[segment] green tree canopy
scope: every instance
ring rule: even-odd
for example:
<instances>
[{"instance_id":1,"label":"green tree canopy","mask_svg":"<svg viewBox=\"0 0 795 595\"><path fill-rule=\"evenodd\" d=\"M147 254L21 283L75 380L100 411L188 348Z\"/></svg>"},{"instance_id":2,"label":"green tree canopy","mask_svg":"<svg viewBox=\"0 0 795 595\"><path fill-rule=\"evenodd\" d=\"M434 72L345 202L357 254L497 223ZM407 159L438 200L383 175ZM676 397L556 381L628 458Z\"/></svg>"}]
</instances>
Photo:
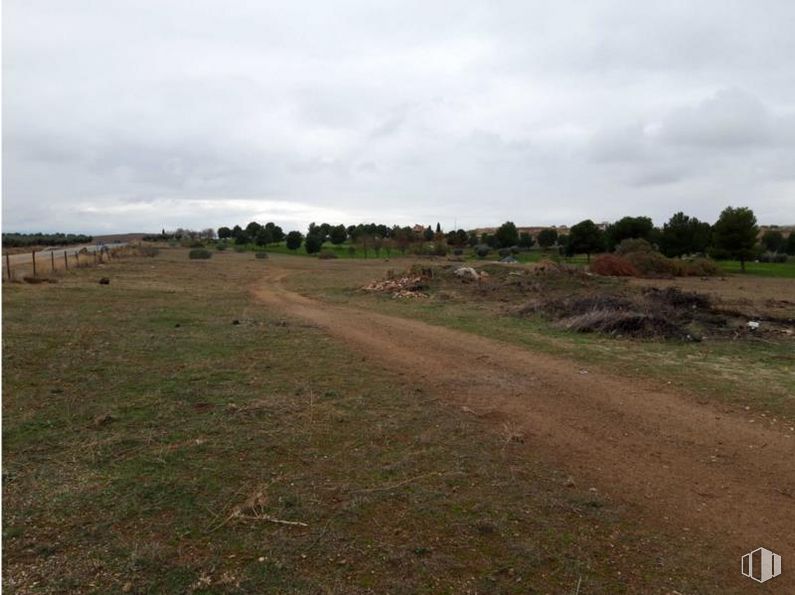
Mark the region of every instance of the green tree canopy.
<instances>
[{"instance_id":1,"label":"green tree canopy","mask_svg":"<svg viewBox=\"0 0 795 595\"><path fill-rule=\"evenodd\" d=\"M608 226L605 232L605 236L607 247L611 250L624 239L644 239L648 241L653 241L654 226L652 220L648 217L630 217L628 216L621 219Z\"/></svg>"},{"instance_id":2,"label":"green tree canopy","mask_svg":"<svg viewBox=\"0 0 795 595\"><path fill-rule=\"evenodd\" d=\"M769 252L776 252L783 251L786 245L786 241L782 233L777 230L768 230L762 235L761 242Z\"/></svg>"},{"instance_id":3,"label":"green tree canopy","mask_svg":"<svg viewBox=\"0 0 795 595\"><path fill-rule=\"evenodd\" d=\"M592 220L586 219L571 227L568 239L568 250L569 254L585 253L590 261L590 254L604 250L605 243L604 234Z\"/></svg>"},{"instance_id":4,"label":"green tree canopy","mask_svg":"<svg viewBox=\"0 0 795 595\"><path fill-rule=\"evenodd\" d=\"M512 246L517 245L519 241L519 235L516 227L514 223L510 221L507 221L498 228L494 234L498 248L506 248Z\"/></svg>"},{"instance_id":5,"label":"green tree canopy","mask_svg":"<svg viewBox=\"0 0 795 595\"><path fill-rule=\"evenodd\" d=\"M713 240L715 248L721 253L739 260L741 265L741 270L745 271L745 261L753 256L758 232L757 221L753 211L746 207L733 208L728 207L722 211L718 220L713 227Z\"/></svg>"},{"instance_id":6,"label":"green tree canopy","mask_svg":"<svg viewBox=\"0 0 795 595\"><path fill-rule=\"evenodd\" d=\"M303 235L298 231L292 231L287 234L286 239L286 245L288 249L292 250L296 250L300 247L303 242Z\"/></svg>"},{"instance_id":7,"label":"green tree canopy","mask_svg":"<svg viewBox=\"0 0 795 595\"><path fill-rule=\"evenodd\" d=\"M537 238L538 243L542 248L546 249L555 244L558 238L558 233L556 229L550 228L545 228L538 233Z\"/></svg>"},{"instance_id":8,"label":"green tree canopy","mask_svg":"<svg viewBox=\"0 0 795 595\"><path fill-rule=\"evenodd\" d=\"M711 227L708 223L699 221L697 218L688 216L681 212L677 212L664 225L660 235L660 250L668 257L679 257L684 255L705 252L710 240Z\"/></svg>"}]
</instances>

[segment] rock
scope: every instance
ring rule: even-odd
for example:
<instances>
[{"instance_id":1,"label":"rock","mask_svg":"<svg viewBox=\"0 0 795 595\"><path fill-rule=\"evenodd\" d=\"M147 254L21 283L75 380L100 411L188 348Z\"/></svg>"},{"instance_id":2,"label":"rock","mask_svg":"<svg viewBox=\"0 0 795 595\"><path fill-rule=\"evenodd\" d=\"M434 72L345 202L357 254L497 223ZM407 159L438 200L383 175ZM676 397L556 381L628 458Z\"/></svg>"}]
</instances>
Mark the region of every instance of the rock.
<instances>
[{"instance_id":1,"label":"rock","mask_svg":"<svg viewBox=\"0 0 795 595\"><path fill-rule=\"evenodd\" d=\"M576 483L573 477L572 476L568 476L563 484L567 487L575 487Z\"/></svg>"},{"instance_id":2,"label":"rock","mask_svg":"<svg viewBox=\"0 0 795 595\"><path fill-rule=\"evenodd\" d=\"M501 263L516 263L520 262L513 256L509 255L502 258L500 260Z\"/></svg>"},{"instance_id":3,"label":"rock","mask_svg":"<svg viewBox=\"0 0 795 595\"><path fill-rule=\"evenodd\" d=\"M99 279L99 284L104 285L109 285L110 283L110 279L106 277L103 277Z\"/></svg>"},{"instance_id":4,"label":"rock","mask_svg":"<svg viewBox=\"0 0 795 595\"><path fill-rule=\"evenodd\" d=\"M454 271L455 275L460 278L467 281L477 281L480 279L480 275L474 268L470 267L460 267Z\"/></svg>"},{"instance_id":5,"label":"rock","mask_svg":"<svg viewBox=\"0 0 795 595\"><path fill-rule=\"evenodd\" d=\"M747 323L747 327L751 330L756 330L760 327L760 323L756 321L750 321Z\"/></svg>"},{"instance_id":6,"label":"rock","mask_svg":"<svg viewBox=\"0 0 795 595\"><path fill-rule=\"evenodd\" d=\"M106 426L116 420L112 415L108 414L97 415L93 420L93 424L95 427L99 427Z\"/></svg>"},{"instance_id":7,"label":"rock","mask_svg":"<svg viewBox=\"0 0 795 595\"><path fill-rule=\"evenodd\" d=\"M234 319L232 322L233 325L239 325L240 323L241 322L237 319Z\"/></svg>"}]
</instances>

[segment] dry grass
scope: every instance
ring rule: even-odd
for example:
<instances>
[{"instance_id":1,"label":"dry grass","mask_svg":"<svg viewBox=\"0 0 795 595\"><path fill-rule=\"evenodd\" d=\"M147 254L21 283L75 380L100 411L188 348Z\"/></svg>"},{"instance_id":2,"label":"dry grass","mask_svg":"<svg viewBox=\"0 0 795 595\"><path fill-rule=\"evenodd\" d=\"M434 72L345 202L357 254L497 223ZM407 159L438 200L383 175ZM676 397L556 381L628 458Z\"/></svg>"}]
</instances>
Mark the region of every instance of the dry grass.
<instances>
[{"instance_id":1,"label":"dry grass","mask_svg":"<svg viewBox=\"0 0 795 595\"><path fill-rule=\"evenodd\" d=\"M531 439L519 440L521 429L507 426L503 435L492 435L481 417L446 407L425 393L421 382L392 375L337 346L315 328L283 318L251 301L247 288L267 265L245 254L223 253L198 266L186 260L186 251L165 249L157 257L132 259L104 267L110 286L97 285L95 270L72 271L54 285L10 285L4 292L4 534L3 583L12 592L495 592L566 592L581 583L590 592L654 592L710 590L709 554L697 541L684 553L666 537L638 526L630 513L602 500L596 507L586 487L567 487L559 473L534 460ZM365 263L356 286L385 263Z\"/></svg>"}]
</instances>

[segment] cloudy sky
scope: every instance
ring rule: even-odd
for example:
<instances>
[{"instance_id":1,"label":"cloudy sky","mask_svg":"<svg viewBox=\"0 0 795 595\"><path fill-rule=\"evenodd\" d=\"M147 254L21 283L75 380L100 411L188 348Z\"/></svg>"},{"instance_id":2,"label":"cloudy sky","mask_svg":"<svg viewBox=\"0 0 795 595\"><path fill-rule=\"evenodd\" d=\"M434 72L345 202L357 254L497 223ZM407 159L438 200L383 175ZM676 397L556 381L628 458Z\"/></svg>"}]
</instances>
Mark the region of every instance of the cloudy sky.
<instances>
[{"instance_id":1,"label":"cloudy sky","mask_svg":"<svg viewBox=\"0 0 795 595\"><path fill-rule=\"evenodd\" d=\"M227 225L272 219L288 228L304 228L309 221L431 223L469 228L512 220L519 224L572 224L584 218L611 220L627 214L647 214L660 224L678 209L712 222L727 204L752 206L761 223L795 224L795 1L754 0L534 2L528 0L483 2L343 1L4 0L3 5L3 231L119 232Z\"/></svg>"}]
</instances>

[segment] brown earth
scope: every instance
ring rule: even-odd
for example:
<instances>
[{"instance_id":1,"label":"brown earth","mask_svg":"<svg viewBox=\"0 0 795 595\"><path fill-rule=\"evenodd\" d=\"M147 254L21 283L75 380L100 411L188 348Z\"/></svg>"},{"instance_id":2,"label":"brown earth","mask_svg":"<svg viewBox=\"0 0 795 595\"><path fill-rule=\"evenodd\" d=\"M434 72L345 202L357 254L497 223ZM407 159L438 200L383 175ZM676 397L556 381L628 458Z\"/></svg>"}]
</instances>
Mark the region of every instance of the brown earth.
<instances>
[{"instance_id":1,"label":"brown earth","mask_svg":"<svg viewBox=\"0 0 795 595\"><path fill-rule=\"evenodd\" d=\"M317 270L319 276L326 264L311 259L273 258L265 278L252 289L256 297L269 307L316 325L357 352L405 375L407 379L472 414L492 421L494 429L505 434L506 440L523 441L527 448L571 474L578 484L591 486L609 499L625 504L630 513L639 515L645 525L682 540L683 548L690 542L708 542L726 560L725 567L716 570L732 590L753 586L737 572L740 555L762 545L778 552L785 561L795 559L795 434L790 427L763 426L713 403L702 404L669 388L646 380L628 381L600 371L579 369L572 362L475 335L404 318L322 302L287 290L282 283L290 274ZM795 592L795 581L786 573L768 585L777 592Z\"/></svg>"}]
</instances>

